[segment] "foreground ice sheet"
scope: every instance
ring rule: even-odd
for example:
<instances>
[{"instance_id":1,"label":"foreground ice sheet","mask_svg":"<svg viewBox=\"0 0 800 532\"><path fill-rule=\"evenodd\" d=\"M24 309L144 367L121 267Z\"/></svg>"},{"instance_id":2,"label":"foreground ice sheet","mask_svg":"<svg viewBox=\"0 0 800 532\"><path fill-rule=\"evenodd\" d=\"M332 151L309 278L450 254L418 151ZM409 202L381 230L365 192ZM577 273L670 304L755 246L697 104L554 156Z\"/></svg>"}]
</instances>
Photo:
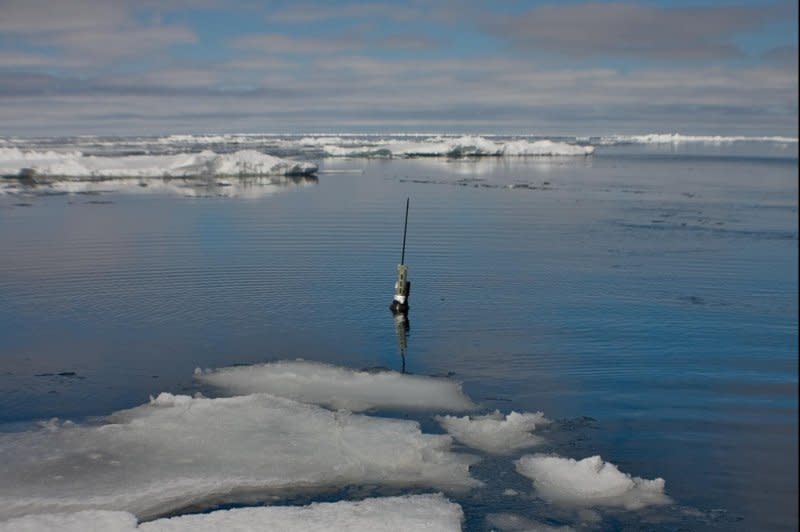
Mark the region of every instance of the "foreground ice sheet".
<instances>
[{"instance_id":1,"label":"foreground ice sheet","mask_svg":"<svg viewBox=\"0 0 800 532\"><path fill-rule=\"evenodd\" d=\"M553 455L536 454L524 456L515 462L517 471L524 476L532 479L537 492L542 497L553 502L578 506L599 506L620 507L630 510L640 509L646 506L667 504L672 501L664 494L665 481L660 478L650 480L634 477L620 471L614 464L604 461L598 456L589 457L578 461Z\"/></svg>"},{"instance_id":2,"label":"foreground ice sheet","mask_svg":"<svg viewBox=\"0 0 800 532\"><path fill-rule=\"evenodd\" d=\"M378 408L425 409L443 411L466 411L476 406L463 394L460 383L448 379L404 374L393 371L361 371L321 363L304 361L281 361L251 366L232 367L210 370L195 370L195 380L221 389L228 393L238 395L263 392L300 401L338 409L361 411Z\"/></svg>"},{"instance_id":3,"label":"foreground ice sheet","mask_svg":"<svg viewBox=\"0 0 800 532\"><path fill-rule=\"evenodd\" d=\"M467 446L495 454L508 454L516 450L541 444L542 438L531 434L537 427L551 422L541 412L531 413L522 413L512 412L504 417L498 410L493 413L482 416L467 416L461 417L449 416L437 416L436 419L448 433Z\"/></svg>"},{"instance_id":4,"label":"foreground ice sheet","mask_svg":"<svg viewBox=\"0 0 800 532\"><path fill-rule=\"evenodd\" d=\"M96 509L125 510L145 519L187 507L215 502L257 500L266 496L367 484L395 487L429 486L445 490L463 489L480 484L469 476L469 466L475 458L450 452L450 436L422 434L416 422L333 412L322 408L264 394L218 399L194 398L163 393L146 405L112 414L102 426L52 422L38 431L0 434L0 520L27 514Z\"/></svg>"},{"instance_id":5,"label":"foreground ice sheet","mask_svg":"<svg viewBox=\"0 0 800 532\"><path fill-rule=\"evenodd\" d=\"M495 141L479 136L465 136L461 137L436 137L420 140L403 141L399 140L380 141L360 146L318 143L328 155L343 157L415 157L438 156L456 157L473 156L569 156L588 155L594 152L593 146L569 144L565 142L546 140L525 140Z\"/></svg>"},{"instance_id":6,"label":"foreground ice sheet","mask_svg":"<svg viewBox=\"0 0 800 532\"><path fill-rule=\"evenodd\" d=\"M317 166L311 163L287 160L252 150L243 150L232 153L220 154L207 150L197 153L186 153L171 155L88 156L78 151L65 153L52 152L23 151L17 148L0 148L0 175L15 175L73 177L184 177L207 176L307 175L316 172Z\"/></svg>"},{"instance_id":7,"label":"foreground ice sheet","mask_svg":"<svg viewBox=\"0 0 800 532\"><path fill-rule=\"evenodd\" d=\"M50 514L27 516L0 523L0 532L40 532L57 530L61 532L83 532L90 530L109 532L206 532L235 530L239 532L260 531L280 532L303 531L403 532L411 530L442 531L459 531L463 514L460 506L438 494L366 499L356 502L317 503L301 507L253 507L155 520L138 525L135 516L126 512L89 510L73 513Z\"/></svg>"}]
</instances>

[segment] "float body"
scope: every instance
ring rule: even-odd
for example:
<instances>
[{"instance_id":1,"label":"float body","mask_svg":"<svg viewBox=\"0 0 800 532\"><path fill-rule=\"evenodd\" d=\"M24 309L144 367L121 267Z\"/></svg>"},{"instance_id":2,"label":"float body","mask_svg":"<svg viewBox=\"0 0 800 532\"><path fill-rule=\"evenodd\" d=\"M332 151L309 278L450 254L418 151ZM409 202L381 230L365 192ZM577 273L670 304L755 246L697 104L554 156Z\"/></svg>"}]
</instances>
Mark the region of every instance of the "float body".
<instances>
[{"instance_id":1,"label":"float body","mask_svg":"<svg viewBox=\"0 0 800 532\"><path fill-rule=\"evenodd\" d=\"M395 313L403 313L407 312L409 307L408 300L410 293L410 282L407 278L408 270L406 266L402 263L397 265L398 277L395 286L395 291L392 302L389 308Z\"/></svg>"}]
</instances>

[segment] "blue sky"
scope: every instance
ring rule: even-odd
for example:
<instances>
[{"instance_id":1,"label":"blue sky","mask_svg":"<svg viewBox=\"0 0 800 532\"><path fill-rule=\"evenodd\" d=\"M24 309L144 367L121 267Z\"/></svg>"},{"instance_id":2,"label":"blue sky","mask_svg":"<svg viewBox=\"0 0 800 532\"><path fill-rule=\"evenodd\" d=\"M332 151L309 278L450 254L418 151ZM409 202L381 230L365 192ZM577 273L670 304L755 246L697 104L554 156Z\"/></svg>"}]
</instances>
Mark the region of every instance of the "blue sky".
<instances>
[{"instance_id":1,"label":"blue sky","mask_svg":"<svg viewBox=\"0 0 800 532\"><path fill-rule=\"evenodd\" d=\"M796 134L798 120L797 1L640 1L636 2L518 1L298 2L262 2L247 0L0 0L0 135L101 134L152 134L190 132L474 131L543 134L577 134L669 132L708 134Z\"/></svg>"}]
</instances>

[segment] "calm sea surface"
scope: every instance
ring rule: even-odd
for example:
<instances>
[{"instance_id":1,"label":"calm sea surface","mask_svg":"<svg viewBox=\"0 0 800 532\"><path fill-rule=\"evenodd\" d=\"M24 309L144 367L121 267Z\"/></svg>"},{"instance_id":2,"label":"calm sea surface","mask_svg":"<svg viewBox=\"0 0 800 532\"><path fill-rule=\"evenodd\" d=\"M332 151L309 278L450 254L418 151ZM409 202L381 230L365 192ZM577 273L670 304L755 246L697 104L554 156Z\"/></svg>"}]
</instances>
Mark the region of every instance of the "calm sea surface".
<instances>
[{"instance_id":1,"label":"calm sea surface","mask_svg":"<svg viewBox=\"0 0 800 532\"><path fill-rule=\"evenodd\" d=\"M797 529L798 463L798 145L773 148L737 143L697 147L600 146L591 157L382 160L321 159L319 177L277 187L252 182L245 197L203 196L108 187L101 193L53 195L40 190L0 197L0 431L23 430L50 416L79 420L138 405L159 391L194 392L193 369L300 357L359 368L380 366L422 374L451 374L486 409L541 411L558 422L548 449L573 459L598 454L637 477L662 477L682 516L670 523L642 523L622 513L605 521L600 528L780 530ZM483 530L487 512L511 512L537 519L542 504L485 489L454 499L465 507L467 529ZM412 283L409 331L396 324L388 310L401 243L404 201L412 198L406 257ZM489 459L475 468L475 477L530 493L530 482ZM422 420L425 430L441 430L432 422Z\"/></svg>"}]
</instances>

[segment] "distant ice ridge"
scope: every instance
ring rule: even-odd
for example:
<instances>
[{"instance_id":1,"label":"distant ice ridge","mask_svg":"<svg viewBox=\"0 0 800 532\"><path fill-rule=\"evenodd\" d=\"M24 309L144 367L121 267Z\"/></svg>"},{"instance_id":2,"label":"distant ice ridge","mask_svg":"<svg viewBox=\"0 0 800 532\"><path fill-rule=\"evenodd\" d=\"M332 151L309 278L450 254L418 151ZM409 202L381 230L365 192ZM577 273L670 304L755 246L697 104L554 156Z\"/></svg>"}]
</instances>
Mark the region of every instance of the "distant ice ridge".
<instances>
[{"instance_id":1,"label":"distant ice ridge","mask_svg":"<svg viewBox=\"0 0 800 532\"><path fill-rule=\"evenodd\" d=\"M398 140L388 140L371 143L366 142L359 146L345 146L318 142L327 155L338 157L421 157L440 156L455 157L478 156L584 156L593 153L594 146L571 144L549 140L526 140L500 141L496 142L480 136L432 137L427 139L410 141Z\"/></svg>"},{"instance_id":2,"label":"distant ice ridge","mask_svg":"<svg viewBox=\"0 0 800 532\"><path fill-rule=\"evenodd\" d=\"M0 532L43 532L47 531L72 532L84 532L88 530L107 532L212 532L232 530L243 532L316 532L338 531L359 532L403 532L413 530L440 532L460 531L463 514L460 506L449 501L439 494L364 499L356 502L316 503L301 507L281 506L242 508L160 519L138 524L135 516L127 512L116 511L88 510L72 513L32 515L0 522Z\"/></svg>"},{"instance_id":3,"label":"distant ice ridge","mask_svg":"<svg viewBox=\"0 0 800 532\"><path fill-rule=\"evenodd\" d=\"M542 412L530 413L522 413L512 412L504 417L499 411L486 415L469 417L437 416L436 420L442 425L445 430L459 441L470 447L494 454L508 454L519 449L531 447L541 443L543 438L531 434L537 427L551 423Z\"/></svg>"},{"instance_id":4,"label":"distant ice ridge","mask_svg":"<svg viewBox=\"0 0 800 532\"><path fill-rule=\"evenodd\" d=\"M210 370L195 369L195 380L213 386L232 394L267 393L303 402L352 411L362 411L380 408L394 409L399 408L458 412L476 408L471 400L463 394L460 383L447 379L403 374L393 371L360 371L321 363L298 360L275 362L243 367L232 367Z\"/></svg>"},{"instance_id":5,"label":"distant ice ridge","mask_svg":"<svg viewBox=\"0 0 800 532\"><path fill-rule=\"evenodd\" d=\"M603 461L599 456L593 456L578 461L553 455L536 454L524 456L515 462L517 472L532 480L537 493L544 498L556 503L580 506L597 506L620 507L629 510L637 510L649 505L661 505L670 503L671 499L664 494L665 481L660 478L649 480L632 476L622 472L612 463Z\"/></svg>"},{"instance_id":6,"label":"distant ice ridge","mask_svg":"<svg viewBox=\"0 0 800 532\"><path fill-rule=\"evenodd\" d=\"M181 134L174 134L156 138L158 143L167 145L182 144L221 144L225 143L244 144L254 144L263 143L265 139L273 136L262 134L215 134L203 135Z\"/></svg>"},{"instance_id":7,"label":"distant ice ridge","mask_svg":"<svg viewBox=\"0 0 800 532\"><path fill-rule=\"evenodd\" d=\"M768 142L786 144L799 142L797 137L772 136L707 136L685 135L677 133L653 133L642 135L614 135L601 137L600 143L605 144L676 144L695 143L720 144L738 142Z\"/></svg>"},{"instance_id":8,"label":"distant ice ridge","mask_svg":"<svg viewBox=\"0 0 800 532\"><path fill-rule=\"evenodd\" d=\"M88 156L78 152L59 153L51 152L22 151L17 148L0 148L0 175L38 175L64 177L175 177L220 176L308 175L316 172L317 167L314 163L287 160L252 150L245 150L224 154L220 154L207 150L201 152L172 155L136 155L117 157Z\"/></svg>"},{"instance_id":9,"label":"distant ice ridge","mask_svg":"<svg viewBox=\"0 0 800 532\"><path fill-rule=\"evenodd\" d=\"M191 506L233 501L262 500L267 496L366 485L397 487L431 487L444 490L462 490L481 484L469 476L469 467L477 459L450 451L451 436L423 434L416 422L337 412L265 394L213 399L162 393L148 404L110 415L103 424L85 425L52 421L39 430L17 433L0 433L0 521L28 514L90 510L124 510L144 520Z\"/></svg>"}]
</instances>

